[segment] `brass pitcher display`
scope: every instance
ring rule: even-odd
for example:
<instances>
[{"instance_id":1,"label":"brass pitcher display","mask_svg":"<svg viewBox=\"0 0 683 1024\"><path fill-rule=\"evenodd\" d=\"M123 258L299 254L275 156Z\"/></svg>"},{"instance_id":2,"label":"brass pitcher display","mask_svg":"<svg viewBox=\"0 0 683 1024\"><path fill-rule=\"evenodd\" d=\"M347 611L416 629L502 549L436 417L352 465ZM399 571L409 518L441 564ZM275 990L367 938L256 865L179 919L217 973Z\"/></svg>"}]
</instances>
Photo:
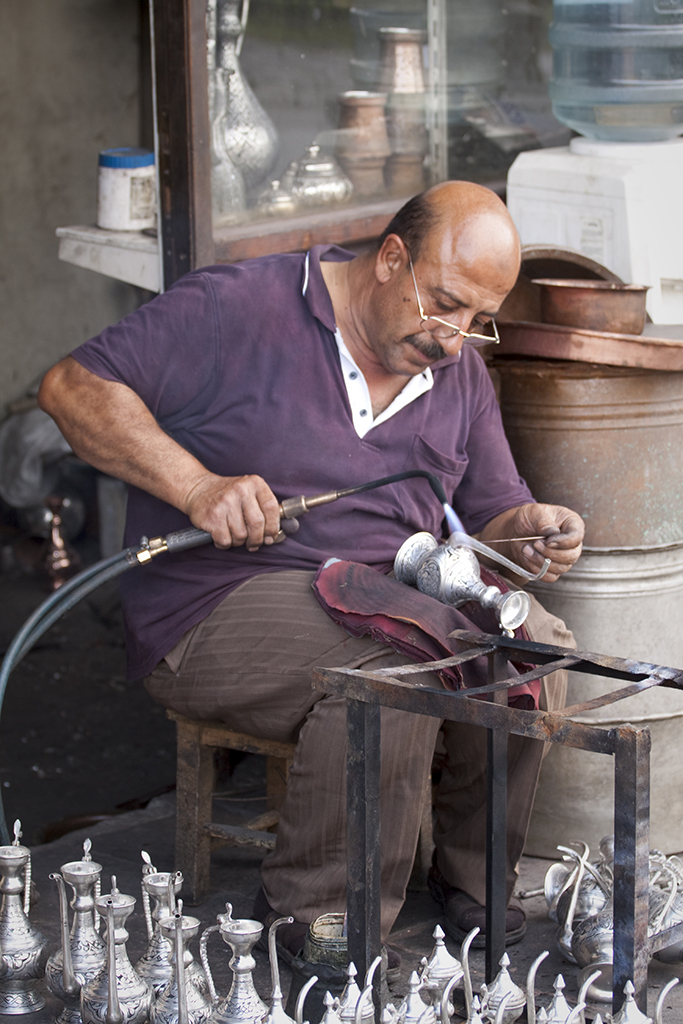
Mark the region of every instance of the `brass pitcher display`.
<instances>
[{"instance_id":1,"label":"brass pitcher display","mask_svg":"<svg viewBox=\"0 0 683 1024\"><path fill-rule=\"evenodd\" d=\"M97 892L102 869L101 865L91 860L90 841L86 839L83 859L62 865L59 873L51 874L50 878L56 882L59 892L61 931L61 947L46 961L45 980L50 991L66 1005L57 1019L57 1024L81 1024L80 993L82 986L92 980L101 969L106 959L106 945L95 928L94 913L94 896ZM70 932L66 884L71 885L74 895L71 904L74 913Z\"/></svg>"},{"instance_id":2,"label":"brass pitcher display","mask_svg":"<svg viewBox=\"0 0 683 1024\"><path fill-rule=\"evenodd\" d=\"M0 948L2 952L0 963L0 1014L14 1015L28 1013L41 1009L45 1004L44 998L35 991L36 983L43 975L48 952L48 940L29 922L30 898L30 849L19 844L21 833L20 821L14 823L14 842L8 846L0 846L0 891L2 898L0 909Z\"/></svg>"},{"instance_id":3,"label":"brass pitcher display","mask_svg":"<svg viewBox=\"0 0 683 1024\"><path fill-rule=\"evenodd\" d=\"M153 994L151 986L137 974L130 962L126 947L128 933L125 928L125 922L132 912L136 902L134 897L120 893L116 885L116 879L113 875L111 894L98 897L95 901L97 911L106 921L107 954L105 962L93 979L81 988L81 1013L83 1024L121 1024L125 1018L126 1024L146 1024L151 1009Z\"/></svg>"}]
</instances>

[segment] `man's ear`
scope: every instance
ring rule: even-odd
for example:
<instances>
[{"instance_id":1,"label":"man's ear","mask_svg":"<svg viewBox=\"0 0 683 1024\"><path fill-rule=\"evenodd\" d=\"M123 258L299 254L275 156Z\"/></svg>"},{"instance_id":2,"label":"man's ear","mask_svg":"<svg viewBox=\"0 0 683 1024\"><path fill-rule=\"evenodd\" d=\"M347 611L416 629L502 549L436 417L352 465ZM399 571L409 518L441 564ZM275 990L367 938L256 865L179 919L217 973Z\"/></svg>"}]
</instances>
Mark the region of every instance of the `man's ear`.
<instances>
[{"instance_id":1,"label":"man's ear","mask_svg":"<svg viewBox=\"0 0 683 1024\"><path fill-rule=\"evenodd\" d=\"M404 243L398 235L390 234L385 239L376 256L375 273L378 281L382 284L387 283L393 277L404 269L408 261L408 254Z\"/></svg>"}]
</instances>

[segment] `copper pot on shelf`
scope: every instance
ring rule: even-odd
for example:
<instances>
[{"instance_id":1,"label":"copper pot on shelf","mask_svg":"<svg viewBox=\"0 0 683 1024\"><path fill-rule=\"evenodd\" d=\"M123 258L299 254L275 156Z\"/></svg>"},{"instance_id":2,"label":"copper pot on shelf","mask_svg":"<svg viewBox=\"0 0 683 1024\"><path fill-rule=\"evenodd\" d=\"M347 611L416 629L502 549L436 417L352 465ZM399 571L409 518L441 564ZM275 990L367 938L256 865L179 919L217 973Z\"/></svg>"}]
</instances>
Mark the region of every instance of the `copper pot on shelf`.
<instances>
[{"instance_id":1,"label":"copper pot on shelf","mask_svg":"<svg viewBox=\"0 0 683 1024\"><path fill-rule=\"evenodd\" d=\"M340 94L338 100L340 108L339 129L336 156L345 173L353 184L356 196L366 198L381 194L384 190L384 165L391 152L385 119L386 93L352 90Z\"/></svg>"}]
</instances>

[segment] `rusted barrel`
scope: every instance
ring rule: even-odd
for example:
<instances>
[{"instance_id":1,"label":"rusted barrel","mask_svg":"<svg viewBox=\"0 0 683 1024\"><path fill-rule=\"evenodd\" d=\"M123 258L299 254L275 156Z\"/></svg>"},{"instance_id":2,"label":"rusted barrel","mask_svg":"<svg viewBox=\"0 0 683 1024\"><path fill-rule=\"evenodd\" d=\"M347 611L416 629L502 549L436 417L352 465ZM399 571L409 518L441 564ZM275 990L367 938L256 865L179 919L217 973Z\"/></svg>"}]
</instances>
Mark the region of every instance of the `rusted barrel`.
<instances>
[{"instance_id":1,"label":"rusted barrel","mask_svg":"<svg viewBox=\"0 0 683 1024\"><path fill-rule=\"evenodd\" d=\"M667 372L579 363L526 360L499 360L497 365L501 376L501 406L506 432L519 469L538 500L565 505L579 512L586 521L586 544L593 547L638 547L683 541L683 372Z\"/></svg>"},{"instance_id":2,"label":"rusted barrel","mask_svg":"<svg viewBox=\"0 0 683 1024\"><path fill-rule=\"evenodd\" d=\"M578 564L555 584L535 584L534 591L546 608L566 621L582 649L683 668L683 374L572 363L500 359L501 405L505 426L520 471L538 500L566 505L579 511L586 519L586 547ZM595 850L601 837L613 830L613 759L564 747L552 747L544 763L527 844L527 854L555 857L557 844L582 838ZM683 773L679 755L683 730L683 694L670 690L654 690L581 717L606 726L628 721L649 726L652 735L651 844L670 853L683 849ZM568 701L576 704L614 687L602 678L571 674Z\"/></svg>"}]
</instances>

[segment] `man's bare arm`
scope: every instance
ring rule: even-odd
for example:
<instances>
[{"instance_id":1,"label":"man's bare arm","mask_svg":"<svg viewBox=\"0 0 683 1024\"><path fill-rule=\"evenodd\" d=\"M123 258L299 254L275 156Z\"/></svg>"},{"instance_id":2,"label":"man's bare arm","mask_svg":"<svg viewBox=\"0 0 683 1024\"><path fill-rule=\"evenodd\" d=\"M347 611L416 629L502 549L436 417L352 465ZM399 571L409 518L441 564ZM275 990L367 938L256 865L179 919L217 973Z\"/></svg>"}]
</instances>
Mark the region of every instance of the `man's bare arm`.
<instances>
[{"instance_id":1,"label":"man's bare arm","mask_svg":"<svg viewBox=\"0 0 683 1024\"><path fill-rule=\"evenodd\" d=\"M495 517L476 536L485 543L491 540L507 539L507 543L492 546L520 566L532 572L540 571L545 558L551 558L551 564L544 578L546 582L553 582L576 562L581 553L585 527L582 518L576 513L565 507L546 504L530 503L509 510ZM545 534L548 540L526 541L514 541L518 538Z\"/></svg>"},{"instance_id":2,"label":"man's bare arm","mask_svg":"<svg viewBox=\"0 0 683 1024\"><path fill-rule=\"evenodd\" d=\"M224 477L212 473L163 431L139 396L125 385L100 378L86 369L70 356L47 372L38 395L41 408L53 417L76 454L100 470L145 490L185 513L194 525L211 533L216 546L223 548L245 544L252 551L264 543L271 543L279 528L278 502L266 482L258 476Z\"/></svg>"}]
</instances>

